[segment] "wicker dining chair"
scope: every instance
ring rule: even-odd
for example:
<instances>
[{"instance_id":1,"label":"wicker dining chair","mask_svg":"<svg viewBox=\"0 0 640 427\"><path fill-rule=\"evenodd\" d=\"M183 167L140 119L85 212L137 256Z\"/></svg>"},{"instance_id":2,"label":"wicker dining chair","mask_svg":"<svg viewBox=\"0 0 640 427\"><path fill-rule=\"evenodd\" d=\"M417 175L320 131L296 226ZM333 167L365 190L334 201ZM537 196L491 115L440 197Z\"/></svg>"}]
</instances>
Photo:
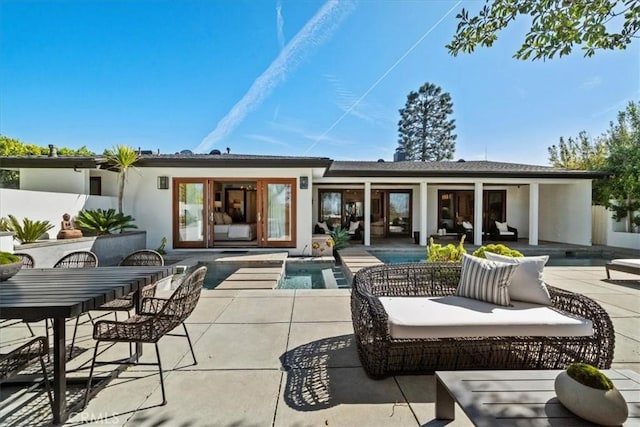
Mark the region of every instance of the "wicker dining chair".
<instances>
[{"instance_id":1,"label":"wicker dining chair","mask_svg":"<svg viewBox=\"0 0 640 427\"><path fill-rule=\"evenodd\" d=\"M98 258L92 251L75 251L64 256L57 261L53 268L66 268L70 269L79 268L93 268L98 266ZM76 338L77 329L80 317L81 316L76 316L76 320L72 339L70 353L71 351L70 357L72 354ZM91 320L90 314L89 316Z\"/></svg>"},{"instance_id":2,"label":"wicker dining chair","mask_svg":"<svg viewBox=\"0 0 640 427\"><path fill-rule=\"evenodd\" d=\"M146 298L142 300L140 312L123 321L102 320L95 323L93 331L93 337L96 343L85 396L84 407L88 402L90 389L95 365L112 364L116 362L97 362L98 349L101 342L153 343L156 351L157 363L149 363L158 366L163 400L162 405L167 404L158 341L164 336L186 336L195 366L197 361L185 322L196 306L199 300L207 268L203 266L197 269L186 278L168 299L160 298ZM182 324L184 334L172 334L171 331Z\"/></svg>"},{"instance_id":3,"label":"wicker dining chair","mask_svg":"<svg viewBox=\"0 0 640 427\"><path fill-rule=\"evenodd\" d=\"M23 266L22 268L27 268L31 269L35 267L35 263L34 258L30 255L26 253L14 253L14 255L20 258L22 262Z\"/></svg>"},{"instance_id":4,"label":"wicker dining chair","mask_svg":"<svg viewBox=\"0 0 640 427\"><path fill-rule=\"evenodd\" d=\"M22 262L22 268L29 269L34 268L35 264L33 257L31 255L24 253L14 253L13 255L19 257ZM30 333L32 337L35 337L35 334L29 323L30 322L18 321L16 322L9 319L5 319L0 321L0 325L3 327L10 326L24 322Z\"/></svg>"},{"instance_id":5,"label":"wicker dining chair","mask_svg":"<svg viewBox=\"0 0 640 427\"><path fill-rule=\"evenodd\" d=\"M49 354L49 349L48 340L44 337L39 336L14 349L7 353L0 354L0 384L6 380L11 378L21 371L28 367L35 358L39 360L50 405L53 413L53 398L51 388L45 363L43 357Z\"/></svg>"},{"instance_id":6,"label":"wicker dining chair","mask_svg":"<svg viewBox=\"0 0 640 427\"><path fill-rule=\"evenodd\" d=\"M92 268L98 266L98 258L93 252L89 251L76 251L68 254L59 259L56 263L53 268Z\"/></svg>"}]
</instances>

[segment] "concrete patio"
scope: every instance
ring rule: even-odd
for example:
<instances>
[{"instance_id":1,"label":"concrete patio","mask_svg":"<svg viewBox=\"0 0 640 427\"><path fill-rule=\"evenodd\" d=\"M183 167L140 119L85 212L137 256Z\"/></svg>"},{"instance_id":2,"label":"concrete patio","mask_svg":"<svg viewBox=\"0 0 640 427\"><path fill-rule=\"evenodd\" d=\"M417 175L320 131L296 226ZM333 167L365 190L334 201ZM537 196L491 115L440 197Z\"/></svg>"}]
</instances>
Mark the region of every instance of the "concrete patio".
<instances>
[{"instance_id":1,"label":"concrete patio","mask_svg":"<svg viewBox=\"0 0 640 427\"><path fill-rule=\"evenodd\" d=\"M168 399L167 406L158 406L161 401L160 386L156 369L152 366L133 366L114 380L92 400L84 411L70 417L66 425L189 426L403 426L472 425L458 408L455 422L435 421L435 386L433 375L393 377L377 381L368 379L360 365L353 339L349 303L349 289L335 290L204 290L198 306L187 322L199 363L194 367L185 338L165 337L160 342ZM588 295L600 303L612 317L616 332L616 347L613 368L630 369L640 373L640 282L637 277L613 271L611 281L605 281L605 267L546 267L545 280L551 285ZM51 419L45 393L24 393L1 412L2 426L46 426ZM23 323L2 329L2 346L13 345L30 336ZM80 345L88 349L93 347L90 324L83 324ZM125 343L105 351L101 358L110 359L116 352L121 357L129 351ZM69 363L73 367L86 367L93 351L86 351ZM2 403L17 391L14 387L2 387ZM155 355L152 346L146 345L144 361L155 361ZM70 389L69 399L81 398L79 389ZM85 368L74 375L87 375ZM39 324L38 334L45 332Z\"/></svg>"}]
</instances>

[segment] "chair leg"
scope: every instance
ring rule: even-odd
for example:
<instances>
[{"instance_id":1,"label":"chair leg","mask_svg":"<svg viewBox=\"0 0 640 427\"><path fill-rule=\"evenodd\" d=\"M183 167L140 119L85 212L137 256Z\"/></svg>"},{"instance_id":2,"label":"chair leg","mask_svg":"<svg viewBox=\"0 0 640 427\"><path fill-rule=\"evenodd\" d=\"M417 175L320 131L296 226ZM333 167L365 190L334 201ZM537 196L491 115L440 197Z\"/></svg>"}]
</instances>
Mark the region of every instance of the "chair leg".
<instances>
[{"instance_id":1,"label":"chair leg","mask_svg":"<svg viewBox=\"0 0 640 427\"><path fill-rule=\"evenodd\" d=\"M55 410L54 408L53 397L46 367L44 360L44 358L40 354L39 359L44 378L45 386L52 412L52 414ZM47 354L48 356L48 351Z\"/></svg>"},{"instance_id":2,"label":"chair leg","mask_svg":"<svg viewBox=\"0 0 640 427\"><path fill-rule=\"evenodd\" d=\"M73 351L76 338L77 331L79 322L80 315L79 314L76 318L76 320L74 328L70 350L69 358L71 359L73 356Z\"/></svg>"},{"instance_id":3,"label":"chair leg","mask_svg":"<svg viewBox=\"0 0 640 427\"><path fill-rule=\"evenodd\" d=\"M186 338L187 338L191 352L194 361L194 365L197 365L197 361L196 358L192 345L188 331L184 322L182 322L182 325L184 329Z\"/></svg>"},{"instance_id":4,"label":"chair leg","mask_svg":"<svg viewBox=\"0 0 640 427\"><path fill-rule=\"evenodd\" d=\"M166 405L167 403L165 392L165 388L164 384L163 373L161 362L160 354L158 345L159 344L155 343L155 347L157 359L160 378L163 401L161 405Z\"/></svg>"},{"instance_id":5,"label":"chair leg","mask_svg":"<svg viewBox=\"0 0 640 427\"><path fill-rule=\"evenodd\" d=\"M97 356L98 351L99 341L97 341L95 346L93 358L88 381L85 396L84 402L83 409L87 406L89 398L90 389L91 387L93 374Z\"/></svg>"},{"instance_id":6,"label":"chair leg","mask_svg":"<svg viewBox=\"0 0 640 427\"><path fill-rule=\"evenodd\" d=\"M28 329L31 335L31 337L35 337L35 334L30 325L29 322L24 322Z\"/></svg>"}]
</instances>

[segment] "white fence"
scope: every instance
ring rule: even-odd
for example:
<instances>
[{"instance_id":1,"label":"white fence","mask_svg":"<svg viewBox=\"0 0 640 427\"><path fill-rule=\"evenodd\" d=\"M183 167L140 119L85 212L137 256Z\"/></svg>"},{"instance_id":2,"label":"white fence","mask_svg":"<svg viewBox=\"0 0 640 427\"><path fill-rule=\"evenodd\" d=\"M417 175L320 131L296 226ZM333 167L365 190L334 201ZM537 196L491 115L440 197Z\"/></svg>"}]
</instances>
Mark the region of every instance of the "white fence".
<instances>
[{"instance_id":1,"label":"white fence","mask_svg":"<svg viewBox=\"0 0 640 427\"><path fill-rule=\"evenodd\" d=\"M0 218L5 217L9 214L14 215L21 223L24 217L33 220L47 220L55 227L48 232L50 238L54 239L59 231L63 213L69 213L73 219L82 209L93 209L100 208L104 209L117 208L117 197L86 195L88 194L79 194L48 192L8 189L0 188Z\"/></svg>"},{"instance_id":2,"label":"white fence","mask_svg":"<svg viewBox=\"0 0 640 427\"><path fill-rule=\"evenodd\" d=\"M608 246L640 250L640 233L636 232L625 232L616 230L624 229L624 225L619 222L615 221L611 218L612 212L601 206L592 206L592 234L593 244L598 244Z\"/></svg>"}]
</instances>

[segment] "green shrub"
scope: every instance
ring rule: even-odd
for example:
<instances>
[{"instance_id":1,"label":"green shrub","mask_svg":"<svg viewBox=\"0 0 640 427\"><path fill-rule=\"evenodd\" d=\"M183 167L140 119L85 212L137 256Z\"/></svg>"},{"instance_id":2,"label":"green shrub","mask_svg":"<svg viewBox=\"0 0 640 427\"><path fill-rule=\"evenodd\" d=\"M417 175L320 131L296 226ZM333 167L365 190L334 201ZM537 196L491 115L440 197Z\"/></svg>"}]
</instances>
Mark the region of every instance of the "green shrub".
<instances>
[{"instance_id":1,"label":"green shrub","mask_svg":"<svg viewBox=\"0 0 640 427\"><path fill-rule=\"evenodd\" d=\"M580 383L589 387L602 390L610 390L613 388L613 384L609 378L595 367L591 365L583 363L572 363L567 368L567 373L571 378Z\"/></svg>"},{"instance_id":2,"label":"green shrub","mask_svg":"<svg viewBox=\"0 0 640 427\"><path fill-rule=\"evenodd\" d=\"M463 234L457 247L452 244L450 244L443 246L434 242L433 238L430 238L428 247L427 248L427 262L461 262L463 255L467 253L463 246L464 241L466 236Z\"/></svg>"},{"instance_id":3,"label":"green shrub","mask_svg":"<svg viewBox=\"0 0 640 427\"><path fill-rule=\"evenodd\" d=\"M488 245L484 245L474 251L472 255L481 258L486 258L484 254L486 252L490 252L506 256L515 257L523 257L522 253L514 249L511 249L506 246L502 244L490 244Z\"/></svg>"},{"instance_id":4,"label":"green shrub","mask_svg":"<svg viewBox=\"0 0 640 427\"><path fill-rule=\"evenodd\" d=\"M94 210L88 209L81 211L76 218L75 224L86 234L101 235L110 234L117 231L121 233L126 229L138 228L133 224L134 218L129 215L120 214L114 209L103 210L99 208Z\"/></svg>"},{"instance_id":5,"label":"green shrub","mask_svg":"<svg viewBox=\"0 0 640 427\"><path fill-rule=\"evenodd\" d=\"M0 251L0 265L7 264L12 264L20 261L21 260L19 257L7 252L4 252Z\"/></svg>"},{"instance_id":6,"label":"green shrub","mask_svg":"<svg viewBox=\"0 0 640 427\"><path fill-rule=\"evenodd\" d=\"M330 231L329 235L330 233L334 245L334 249L340 249L347 246L347 242L349 241L350 237L347 229L344 229L339 226L337 226L334 230Z\"/></svg>"},{"instance_id":7,"label":"green shrub","mask_svg":"<svg viewBox=\"0 0 640 427\"><path fill-rule=\"evenodd\" d=\"M162 237L160 246L155 250L162 255L165 255L166 253L165 247L167 242L167 238L166 237Z\"/></svg>"},{"instance_id":8,"label":"green shrub","mask_svg":"<svg viewBox=\"0 0 640 427\"><path fill-rule=\"evenodd\" d=\"M0 222L0 231L8 231L14 233L14 238L23 244L36 242L41 236L54 227L48 220L40 221L33 221L27 218L24 218L22 224L12 215L8 215L8 219L4 218Z\"/></svg>"}]
</instances>

